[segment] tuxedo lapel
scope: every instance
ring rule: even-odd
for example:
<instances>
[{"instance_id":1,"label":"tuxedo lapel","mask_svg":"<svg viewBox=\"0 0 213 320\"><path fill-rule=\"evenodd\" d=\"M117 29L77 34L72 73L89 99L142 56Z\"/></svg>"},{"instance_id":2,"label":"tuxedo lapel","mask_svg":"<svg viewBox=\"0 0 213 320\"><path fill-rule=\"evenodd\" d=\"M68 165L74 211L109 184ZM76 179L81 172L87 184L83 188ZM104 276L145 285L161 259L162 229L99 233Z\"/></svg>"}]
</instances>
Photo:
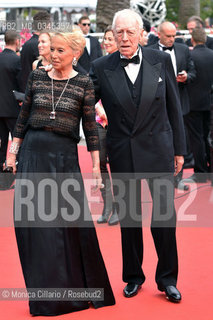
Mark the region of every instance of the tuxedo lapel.
<instances>
[{"instance_id":1,"label":"tuxedo lapel","mask_svg":"<svg viewBox=\"0 0 213 320\"><path fill-rule=\"evenodd\" d=\"M153 65L149 63L143 53L142 70L142 90L140 102L134 127L133 128L133 133L141 126L152 103L158 86L158 83L160 75L161 67L161 63L158 63Z\"/></svg>"},{"instance_id":2,"label":"tuxedo lapel","mask_svg":"<svg viewBox=\"0 0 213 320\"><path fill-rule=\"evenodd\" d=\"M122 107L128 114L130 118L134 121L137 112L137 108L136 108L132 99L126 79L124 71L120 64L120 60L119 53L115 56L115 58L109 69L105 69L104 72L109 81L110 84L115 96L118 100L119 103Z\"/></svg>"}]
</instances>

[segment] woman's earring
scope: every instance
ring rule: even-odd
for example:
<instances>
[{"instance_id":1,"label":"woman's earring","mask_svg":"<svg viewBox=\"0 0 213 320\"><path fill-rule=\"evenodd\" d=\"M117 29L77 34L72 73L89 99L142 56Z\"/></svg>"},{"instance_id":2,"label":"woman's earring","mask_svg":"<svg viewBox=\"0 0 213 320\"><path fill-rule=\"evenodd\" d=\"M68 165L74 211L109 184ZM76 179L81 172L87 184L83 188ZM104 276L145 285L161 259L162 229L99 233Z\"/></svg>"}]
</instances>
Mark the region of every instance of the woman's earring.
<instances>
[{"instance_id":1,"label":"woman's earring","mask_svg":"<svg viewBox=\"0 0 213 320\"><path fill-rule=\"evenodd\" d=\"M73 66L76 66L77 65L77 61L76 57L74 57L72 63Z\"/></svg>"}]
</instances>

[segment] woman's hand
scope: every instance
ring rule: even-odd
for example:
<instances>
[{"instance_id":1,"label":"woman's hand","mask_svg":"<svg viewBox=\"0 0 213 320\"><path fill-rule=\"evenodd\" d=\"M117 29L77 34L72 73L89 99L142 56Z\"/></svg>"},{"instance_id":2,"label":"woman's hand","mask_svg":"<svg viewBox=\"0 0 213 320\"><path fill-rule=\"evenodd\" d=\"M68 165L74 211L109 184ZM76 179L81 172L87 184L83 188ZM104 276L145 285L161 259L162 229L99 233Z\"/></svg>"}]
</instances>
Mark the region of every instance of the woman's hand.
<instances>
[{"instance_id":1,"label":"woman's hand","mask_svg":"<svg viewBox=\"0 0 213 320\"><path fill-rule=\"evenodd\" d=\"M102 183L102 181L100 169L99 152L99 151L95 150L97 151L91 151L91 154L93 166L92 173L94 182L94 186L93 190L96 191L99 189L104 187Z\"/></svg>"},{"instance_id":2,"label":"woman's hand","mask_svg":"<svg viewBox=\"0 0 213 320\"><path fill-rule=\"evenodd\" d=\"M9 154L6 161L6 167L4 163L3 169L4 167L4 169L9 168L13 168L13 173L16 173L17 170L16 165L16 155L11 153L9 153Z\"/></svg>"},{"instance_id":3,"label":"woman's hand","mask_svg":"<svg viewBox=\"0 0 213 320\"><path fill-rule=\"evenodd\" d=\"M9 154L6 161L6 167L4 164L4 168L8 167L13 168L13 173L16 173L17 170L16 165L16 157L19 151L19 148L21 144L23 139L17 138L14 137L12 142L11 143L9 150Z\"/></svg>"},{"instance_id":4,"label":"woman's hand","mask_svg":"<svg viewBox=\"0 0 213 320\"><path fill-rule=\"evenodd\" d=\"M102 188L104 187L102 183L101 172L100 173L100 168L98 165L97 167L93 167L92 172L94 183L94 189L92 190L97 191L97 190Z\"/></svg>"},{"instance_id":5,"label":"woman's hand","mask_svg":"<svg viewBox=\"0 0 213 320\"><path fill-rule=\"evenodd\" d=\"M108 122L106 114L102 104L100 100L99 101L98 103L97 101L95 108L96 112L101 119L102 120L102 124L104 128L108 125Z\"/></svg>"}]
</instances>

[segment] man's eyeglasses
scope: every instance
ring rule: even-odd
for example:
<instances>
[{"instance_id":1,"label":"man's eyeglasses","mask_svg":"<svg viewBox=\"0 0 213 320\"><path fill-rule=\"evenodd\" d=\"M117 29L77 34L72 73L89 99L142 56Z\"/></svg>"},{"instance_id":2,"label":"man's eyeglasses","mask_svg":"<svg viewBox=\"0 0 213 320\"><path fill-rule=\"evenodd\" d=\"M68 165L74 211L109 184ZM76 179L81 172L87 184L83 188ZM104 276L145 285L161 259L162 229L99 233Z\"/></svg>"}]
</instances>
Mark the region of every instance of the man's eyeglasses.
<instances>
[{"instance_id":1,"label":"man's eyeglasses","mask_svg":"<svg viewBox=\"0 0 213 320\"><path fill-rule=\"evenodd\" d=\"M90 23L82 23L83 26L90 26Z\"/></svg>"}]
</instances>

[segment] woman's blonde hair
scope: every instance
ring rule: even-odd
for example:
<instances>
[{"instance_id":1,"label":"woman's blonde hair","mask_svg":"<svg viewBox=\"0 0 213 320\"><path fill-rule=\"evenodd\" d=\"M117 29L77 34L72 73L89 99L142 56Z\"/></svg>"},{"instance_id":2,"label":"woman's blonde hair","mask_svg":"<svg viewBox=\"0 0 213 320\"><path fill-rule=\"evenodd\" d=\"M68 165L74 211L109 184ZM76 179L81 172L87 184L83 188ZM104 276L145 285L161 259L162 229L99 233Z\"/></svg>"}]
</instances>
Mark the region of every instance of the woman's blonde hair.
<instances>
[{"instance_id":1,"label":"woman's blonde hair","mask_svg":"<svg viewBox=\"0 0 213 320\"><path fill-rule=\"evenodd\" d=\"M43 34L47 34L51 40L51 38L52 34L53 36L53 31L50 31L49 29L46 29L42 30L39 34L39 36Z\"/></svg>"},{"instance_id":2,"label":"woman's blonde hair","mask_svg":"<svg viewBox=\"0 0 213 320\"><path fill-rule=\"evenodd\" d=\"M73 30L72 32L60 32L58 31L53 34L53 38L55 36L59 36L63 38L64 40L74 52L80 51L80 55L77 58L79 59L82 54L83 54L86 43L86 41L81 31L77 30Z\"/></svg>"}]
</instances>

